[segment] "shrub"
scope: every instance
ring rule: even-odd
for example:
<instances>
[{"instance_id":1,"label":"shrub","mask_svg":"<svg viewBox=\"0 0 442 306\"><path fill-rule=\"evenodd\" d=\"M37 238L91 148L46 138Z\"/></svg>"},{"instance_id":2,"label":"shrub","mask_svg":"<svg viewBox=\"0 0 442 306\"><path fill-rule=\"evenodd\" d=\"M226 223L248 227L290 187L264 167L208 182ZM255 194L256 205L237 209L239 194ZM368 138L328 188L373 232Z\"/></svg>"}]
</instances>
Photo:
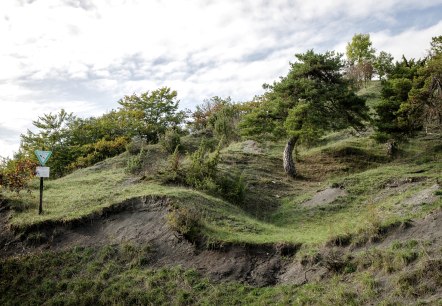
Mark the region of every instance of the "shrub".
<instances>
[{"instance_id":1,"label":"shrub","mask_svg":"<svg viewBox=\"0 0 442 306\"><path fill-rule=\"evenodd\" d=\"M195 209L181 208L172 210L167 216L168 223L172 230L176 231L191 241L196 239L200 232L202 224L201 221L201 216L199 212Z\"/></svg>"},{"instance_id":2,"label":"shrub","mask_svg":"<svg viewBox=\"0 0 442 306\"><path fill-rule=\"evenodd\" d=\"M179 133L176 129L173 128L166 130L165 134L161 137L160 142L162 146L167 152L171 154L175 151L177 147L179 147L181 142L180 139L180 135Z\"/></svg>"},{"instance_id":3,"label":"shrub","mask_svg":"<svg viewBox=\"0 0 442 306\"><path fill-rule=\"evenodd\" d=\"M172 181L177 181L181 174L181 157L179 152L179 148L177 145L174 152L170 155L169 160L169 168L167 172L169 176L169 180Z\"/></svg>"},{"instance_id":4,"label":"shrub","mask_svg":"<svg viewBox=\"0 0 442 306\"><path fill-rule=\"evenodd\" d=\"M165 183L170 183L181 184L222 197L234 203L242 203L244 200L246 187L243 176L238 174L226 174L220 175L220 171L218 167L221 157L220 152L221 144L223 140L221 139L216 150L211 153L203 140L195 152L187 155L187 162L181 165L181 157L177 146L174 152L169 158L168 167L161 174L160 179Z\"/></svg>"},{"instance_id":5,"label":"shrub","mask_svg":"<svg viewBox=\"0 0 442 306\"><path fill-rule=\"evenodd\" d=\"M204 142L201 143L197 151L190 155L190 164L185 172L185 180L186 184L195 187L199 189L210 191L215 191L213 188L214 184L214 180L217 172L218 172L218 164L220 160L220 147L219 145L215 151L211 153L208 151Z\"/></svg>"},{"instance_id":6,"label":"shrub","mask_svg":"<svg viewBox=\"0 0 442 306\"><path fill-rule=\"evenodd\" d=\"M84 153L83 155L76 159L76 161L72 163L68 166L68 169L73 170L78 168L82 168L87 167L105 159L111 157L115 156L121 153L126 149L127 139L126 137L118 137L113 140L107 140L103 139L96 142L96 143L84 145L81 149Z\"/></svg>"},{"instance_id":7,"label":"shrub","mask_svg":"<svg viewBox=\"0 0 442 306\"><path fill-rule=\"evenodd\" d=\"M222 179L218 179L218 184L220 188L219 192L220 192L222 196L231 202L236 203L243 203L245 198L246 190L246 185L244 179L244 175L236 173L232 175L223 177Z\"/></svg>"},{"instance_id":8,"label":"shrub","mask_svg":"<svg viewBox=\"0 0 442 306\"><path fill-rule=\"evenodd\" d=\"M134 174L138 174L139 173L144 169L145 163L148 157L149 153L149 152L142 148L138 154L134 156L130 156L127 161L126 167L125 172L126 170L126 173Z\"/></svg>"},{"instance_id":9,"label":"shrub","mask_svg":"<svg viewBox=\"0 0 442 306\"><path fill-rule=\"evenodd\" d=\"M14 192L18 193L23 190L29 190L28 184L31 179L35 176L35 171L37 164L29 158L22 157L22 158L10 160L4 160L0 165L0 189L7 189Z\"/></svg>"},{"instance_id":10,"label":"shrub","mask_svg":"<svg viewBox=\"0 0 442 306\"><path fill-rule=\"evenodd\" d=\"M134 155L139 154L145 142L141 137L137 136L132 138L131 142L129 142L126 146L126 151L129 152L130 155Z\"/></svg>"}]
</instances>

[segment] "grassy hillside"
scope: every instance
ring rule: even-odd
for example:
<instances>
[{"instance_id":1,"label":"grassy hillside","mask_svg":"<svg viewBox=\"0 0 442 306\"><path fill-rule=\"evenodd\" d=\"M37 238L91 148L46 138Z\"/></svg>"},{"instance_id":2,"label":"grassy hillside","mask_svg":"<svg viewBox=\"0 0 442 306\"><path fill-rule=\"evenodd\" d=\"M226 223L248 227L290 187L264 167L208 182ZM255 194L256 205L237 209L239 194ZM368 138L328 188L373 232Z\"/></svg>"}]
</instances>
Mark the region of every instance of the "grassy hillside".
<instances>
[{"instance_id":1,"label":"grassy hillside","mask_svg":"<svg viewBox=\"0 0 442 306\"><path fill-rule=\"evenodd\" d=\"M229 172L231 168L239 169L244 175L248 188L245 204L238 206L195 190L183 187L161 185L158 180L142 178L125 173L127 153L91 167L80 170L60 179L47 181L44 193L44 215L36 214L38 203L37 181L33 184L34 192L13 198L14 212L10 221L12 227L19 229L50 221L63 223L97 214L104 208L119 204L126 199L148 195L166 196L175 199L177 206L194 207L203 212L204 233L211 239L224 242L269 243L285 242L315 245L323 243L335 236L352 235L363 231L369 221L384 226L419 216L441 204L440 199L428 205L397 207L399 202L411 201L414 195L433 186L442 169L440 161L441 153L433 140L422 138L412 141L404 146L401 158L390 163L380 147L367 136L360 137L350 136L310 149L299 151L299 167L304 179L294 180L287 179L281 170L281 160L278 156L283 144L263 144L253 143L258 153L245 153L248 142L232 144L223 151L221 171ZM325 205L303 204L314 198L317 194L338 185L344 192ZM407 182L411 182L406 190L386 192L387 185L396 182ZM419 153L420 148L425 148L425 152Z\"/></svg>"},{"instance_id":2,"label":"grassy hillside","mask_svg":"<svg viewBox=\"0 0 442 306\"><path fill-rule=\"evenodd\" d=\"M191 226L196 227L198 241L203 243L199 250L225 245L240 245L259 250L261 246L296 246L294 252L284 253L277 259L284 263L278 283L273 286L255 287L243 282L215 282L197 271L171 265L155 266L153 245L130 243L89 246L69 245L63 248L41 252L41 248L31 246L27 256L4 258L0 263L0 300L1 304L175 304L268 304L277 302L281 304L358 304L383 302L387 305L421 301L435 303L442 295L441 238L429 238L424 230L410 233L406 231L412 223L437 233L441 231L438 222L442 206L442 191L440 183L442 170L442 135L422 135L401 145L398 158L388 158L383 146L371 140L370 133L354 134L350 130L326 135L316 146L298 148L297 163L301 178L295 180L287 177L282 170L282 151L285 143L246 141L233 143L222 150L218 175L223 176L235 172L241 172L247 187L244 203L231 203L217 196L183 186L163 183L161 178L167 171L169 156L158 146L146 146L142 170L132 174L128 171L134 158L128 152L56 180L45 181L44 214L38 215L38 181L33 182L30 194L8 194L11 213L3 224L23 241L45 229L101 218L109 218L103 213L110 208L125 209L120 204L131 199L152 196L170 199L167 218L172 229ZM379 97L378 82L364 90L363 94L369 96L373 105ZM307 280L308 272L318 277ZM289 281L300 277L300 282ZM437 216L429 221L427 216Z\"/></svg>"}]
</instances>

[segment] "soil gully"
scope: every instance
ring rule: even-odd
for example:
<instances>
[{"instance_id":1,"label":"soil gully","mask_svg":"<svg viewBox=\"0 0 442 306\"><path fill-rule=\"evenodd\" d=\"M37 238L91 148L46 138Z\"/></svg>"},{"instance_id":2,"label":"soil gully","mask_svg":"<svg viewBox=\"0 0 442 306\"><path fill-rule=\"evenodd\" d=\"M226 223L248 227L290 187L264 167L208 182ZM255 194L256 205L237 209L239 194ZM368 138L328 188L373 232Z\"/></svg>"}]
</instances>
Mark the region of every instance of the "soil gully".
<instances>
[{"instance_id":1,"label":"soil gully","mask_svg":"<svg viewBox=\"0 0 442 306\"><path fill-rule=\"evenodd\" d=\"M258 245L244 244L225 244L213 245L209 248L199 246L191 243L172 230L167 224L167 215L172 207L170 199L162 197L142 197L126 201L91 217L65 224L58 224L54 222L47 223L35 227L25 233L17 234L7 228L7 215L3 212L0 217L1 224L0 243L1 257L18 256L50 250L55 251L66 250L77 246L88 247L95 247L113 244L122 244L129 243L141 245L146 244L151 245L152 253L149 265L153 268L169 267L179 265L186 269L192 268L207 276L214 281L238 281L257 286L273 285L280 282L280 276L293 261L290 257L299 249L299 245L275 244Z\"/></svg>"},{"instance_id":2,"label":"soil gully","mask_svg":"<svg viewBox=\"0 0 442 306\"><path fill-rule=\"evenodd\" d=\"M225 243L221 244L191 243L169 227L167 223L167 214L172 210L172 201L164 197L142 197L126 201L91 217L66 224L46 223L24 233L15 233L8 228L8 211L3 210L0 214L0 257L18 256L50 250L55 251L67 250L77 246L96 247L107 245L129 244L149 245L152 252L149 262L149 267L155 269L166 267L180 266L186 269L194 269L214 281L237 281L256 286L265 286L283 283L301 285L307 282L319 281L330 273L322 263L303 263L292 259L301 246L290 244L265 244L261 245ZM408 227L396 226L385 230L380 241L369 243L352 250L351 246L326 244L321 252L325 254L329 250L335 248L348 252L361 250L367 247L389 247L393 241L407 241L411 239L423 239L432 242L427 251L431 253L440 248L442 228L442 210L437 210L422 219L411 221Z\"/></svg>"}]
</instances>

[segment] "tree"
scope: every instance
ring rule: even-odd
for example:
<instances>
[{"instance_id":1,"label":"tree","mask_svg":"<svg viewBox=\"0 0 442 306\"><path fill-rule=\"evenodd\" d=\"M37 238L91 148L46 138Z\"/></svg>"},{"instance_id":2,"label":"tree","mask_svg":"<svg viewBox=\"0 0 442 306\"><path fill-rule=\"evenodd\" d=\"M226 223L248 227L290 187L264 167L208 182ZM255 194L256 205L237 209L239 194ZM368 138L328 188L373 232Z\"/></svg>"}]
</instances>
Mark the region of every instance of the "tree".
<instances>
[{"instance_id":1,"label":"tree","mask_svg":"<svg viewBox=\"0 0 442 306\"><path fill-rule=\"evenodd\" d=\"M372 60L375 54L375 50L372 46L372 42L371 42L369 34L355 34L352 39L352 41L347 44L346 50L346 54L348 59L351 63L355 64L361 63L367 60Z\"/></svg>"},{"instance_id":2,"label":"tree","mask_svg":"<svg viewBox=\"0 0 442 306\"><path fill-rule=\"evenodd\" d=\"M120 111L111 110L111 111L98 117L80 118L76 118L68 123L70 144L80 146L97 142L103 139L108 140L112 140L123 136L129 138L134 135L131 134L133 129L130 122L127 117Z\"/></svg>"},{"instance_id":3,"label":"tree","mask_svg":"<svg viewBox=\"0 0 442 306\"><path fill-rule=\"evenodd\" d=\"M316 139L328 131L341 129L351 126L362 129L364 120L368 119L367 110L365 100L357 96L349 87L349 81L343 78L341 71L343 66L342 55L330 51L323 54L316 54L311 50L303 54L295 55L298 61L290 64L291 68L287 76L283 77L272 85L264 85L268 90L264 95L260 106L250 113L246 115L241 123L241 131L243 135L269 134L276 138L287 137L288 140L283 153L283 164L285 172L294 178L297 174L292 154L295 147L298 143Z\"/></svg>"},{"instance_id":4,"label":"tree","mask_svg":"<svg viewBox=\"0 0 442 306\"><path fill-rule=\"evenodd\" d=\"M243 111L243 105L233 103L230 97L224 99L214 95L211 99L205 100L203 104L197 106L195 111L192 115L193 120L191 124L192 131L209 134L215 136L218 140L222 138L227 142L238 139L237 128L240 118L240 116Z\"/></svg>"},{"instance_id":5,"label":"tree","mask_svg":"<svg viewBox=\"0 0 442 306\"><path fill-rule=\"evenodd\" d=\"M36 133L28 130L26 134L21 134L21 145L20 149L22 155L34 157L34 150L39 149L51 150L53 153L47 164L51 167L51 175L59 177L76 168L88 166L106 158L114 156L124 151L126 142L130 139L130 129L128 124L121 112L113 110L99 117L92 117L84 119L76 117L62 109L59 113L53 114L45 114L32 123L37 129Z\"/></svg>"},{"instance_id":6,"label":"tree","mask_svg":"<svg viewBox=\"0 0 442 306\"><path fill-rule=\"evenodd\" d=\"M438 35L440 36L432 37L432 40L430 44L431 46L430 52L430 56L434 56L438 54L442 53L442 35Z\"/></svg>"},{"instance_id":7,"label":"tree","mask_svg":"<svg viewBox=\"0 0 442 306\"><path fill-rule=\"evenodd\" d=\"M38 130L37 132L33 132L28 129L26 134L21 134L21 144L20 149L26 156L34 156L34 150L41 150L41 149L53 151L53 154L47 165L51 167L51 172L56 176L60 176L64 174L64 169L72 158L71 154L75 154L70 150L69 141L69 125L75 118L72 113L68 113L62 108L58 113L54 114L51 113L45 114L32 123Z\"/></svg>"},{"instance_id":8,"label":"tree","mask_svg":"<svg viewBox=\"0 0 442 306\"><path fill-rule=\"evenodd\" d=\"M149 142L154 143L158 142L160 135L163 135L168 128L177 127L182 124L187 114L183 111L178 111L179 102L176 98L178 93L168 88L164 87L153 91L143 93L139 96L135 94L123 97L118 103L122 106L121 110L125 118L131 122L132 133L137 134L145 139Z\"/></svg>"},{"instance_id":9,"label":"tree","mask_svg":"<svg viewBox=\"0 0 442 306\"><path fill-rule=\"evenodd\" d=\"M413 87L409 94L409 98L406 105L402 106L405 108L413 115L413 120L418 121L425 130L426 132L435 131L441 132L442 124L442 50L431 53L432 57L428 58L424 65L418 69L418 76L413 81Z\"/></svg>"},{"instance_id":10,"label":"tree","mask_svg":"<svg viewBox=\"0 0 442 306\"><path fill-rule=\"evenodd\" d=\"M349 62L347 69L350 70L348 74L359 87L363 80L365 83L371 79L373 75L373 61L375 57L375 50L372 46L369 34L355 34L352 39L352 41L347 44L346 51L347 58Z\"/></svg>"},{"instance_id":11,"label":"tree","mask_svg":"<svg viewBox=\"0 0 442 306\"><path fill-rule=\"evenodd\" d=\"M391 73L394 67L393 60L394 59L392 55L391 54L384 51L381 51L380 53L375 59L373 63L375 70L379 77L379 80L381 80L385 77Z\"/></svg>"},{"instance_id":12,"label":"tree","mask_svg":"<svg viewBox=\"0 0 442 306\"><path fill-rule=\"evenodd\" d=\"M68 113L63 109L61 109L58 114L45 114L32 123L40 131L36 134L28 129L26 135L22 134L21 136L22 144L25 148L32 147L31 149L53 149L57 146L67 142L67 125L75 119L72 113Z\"/></svg>"},{"instance_id":13,"label":"tree","mask_svg":"<svg viewBox=\"0 0 442 306\"><path fill-rule=\"evenodd\" d=\"M433 37L431 44L431 50L426 58L422 60L407 59L403 56L401 61L396 63L389 75L388 80L383 81L382 94L382 100L375 108L378 117L374 120L376 131L376 138L380 141L400 141L408 137L414 136L417 132L423 129L428 133L433 132L441 133L442 127L442 36Z\"/></svg>"},{"instance_id":14,"label":"tree","mask_svg":"<svg viewBox=\"0 0 442 306\"><path fill-rule=\"evenodd\" d=\"M186 114L182 111L178 111L178 102L176 98L177 93L167 88L162 88L151 92L147 92L139 96L135 95L125 97L119 101L122 107L118 110L113 110L99 117L78 118L62 109L58 114L45 114L32 123L37 128L36 132L28 130L26 134L21 134L21 145L20 149L21 155L34 157L34 150L39 149L52 150L53 154L48 162L52 173L56 178L80 167L85 167L107 158L114 156L123 152L129 139L136 135L140 135L151 142L157 142L160 135L164 134L168 128L178 128Z\"/></svg>"},{"instance_id":15,"label":"tree","mask_svg":"<svg viewBox=\"0 0 442 306\"><path fill-rule=\"evenodd\" d=\"M376 116L374 120L374 124L376 131L375 136L377 140L383 142L390 141L401 141L404 137L408 137L422 128L422 122L420 112L422 111L415 105L410 104L410 92L415 85L413 85L419 74L419 69L425 65L425 61L410 59L403 57L401 61L396 63L389 75L389 79L382 82L381 102L375 106Z\"/></svg>"}]
</instances>

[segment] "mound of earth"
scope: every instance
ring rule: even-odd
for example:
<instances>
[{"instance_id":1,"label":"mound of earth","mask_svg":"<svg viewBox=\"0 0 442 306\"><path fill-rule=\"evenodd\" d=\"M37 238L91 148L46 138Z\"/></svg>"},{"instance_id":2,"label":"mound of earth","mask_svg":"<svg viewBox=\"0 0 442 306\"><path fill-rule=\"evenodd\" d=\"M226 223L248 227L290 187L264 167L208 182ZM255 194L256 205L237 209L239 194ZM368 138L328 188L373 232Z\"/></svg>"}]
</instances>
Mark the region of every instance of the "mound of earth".
<instances>
[{"instance_id":1,"label":"mound of earth","mask_svg":"<svg viewBox=\"0 0 442 306\"><path fill-rule=\"evenodd\" d=\"M193 268L215 281L238 281L257 286L280 284L302 284L313 281L319 281L330 273L324 265L304 263L292 260L300 245L276 244L257 245L239 244L225 244L208 249L190 242L169 227L167 223L167 215L171 210L171 200L163 197L142 197L129 200L95 218L69 224L49 225L21 236L7 230L7 216L4 211L0 213L0 247L2 257L16 256L48 250L58 251L80 246L88 246L93 247L102 245L132 243L149 246L152 251L149 263L152 268L170 267L179 265L186 269ZM442 212L440 210L422 219L413 221L408 229L399 227L387 233L388 236L375 245L380 247L390 245L392 241L399 240L420 239L431 240L434 247L440 247L442 235ZM329 203L346 194L345 190L337 188L329 188L318 193L303 205L320 205ZM327 246L321 252L328 252Z\"/></svg>"},{"instance_id":2,"label":"mound of earth","mask_svg":"<svg viewBox=\"0 0 442 306\"><path fill-rule=\"evenodd\" d=\"M390 232L386 238L380 243L380 246L389 246L392 242L397 241L407 241L412 240L421 241L426 241L430 243L429 248L435 248L441 247L442 241L442 210L438 210L425 216L424 218L410 221L409 226L402 228L397 228Z\"/></svg>"},{"instance_id":3,"label":"mound of earth","mask_svg":"<svg viewBox=\"0 0 442 306\"><path fill-rule=\"evenodd\" d=\"M60 251L80 246L85 247L94 247L112 244L123 244L127 243L143 245L149 245L152 252L149 262L152 268L181 265L185 269L193 268L215 281L221 281L235 280L258 286L270 285L277 283L279 274L290 262L287 258L295 253L298 246L272 245L240 245L230 244L218 246L211 249L201 248L185 239L175 231L171 230L167 223L167 214L171 211L170 199L157 197L142 197L129 200L119 206L118 210L111 210L96 218L73 223L69 225L45 226L33 232L28 232L26 240L6 229L6 222L2 223L1 257L23 255L47 250Z\"/></svg>"}]
</instances>

